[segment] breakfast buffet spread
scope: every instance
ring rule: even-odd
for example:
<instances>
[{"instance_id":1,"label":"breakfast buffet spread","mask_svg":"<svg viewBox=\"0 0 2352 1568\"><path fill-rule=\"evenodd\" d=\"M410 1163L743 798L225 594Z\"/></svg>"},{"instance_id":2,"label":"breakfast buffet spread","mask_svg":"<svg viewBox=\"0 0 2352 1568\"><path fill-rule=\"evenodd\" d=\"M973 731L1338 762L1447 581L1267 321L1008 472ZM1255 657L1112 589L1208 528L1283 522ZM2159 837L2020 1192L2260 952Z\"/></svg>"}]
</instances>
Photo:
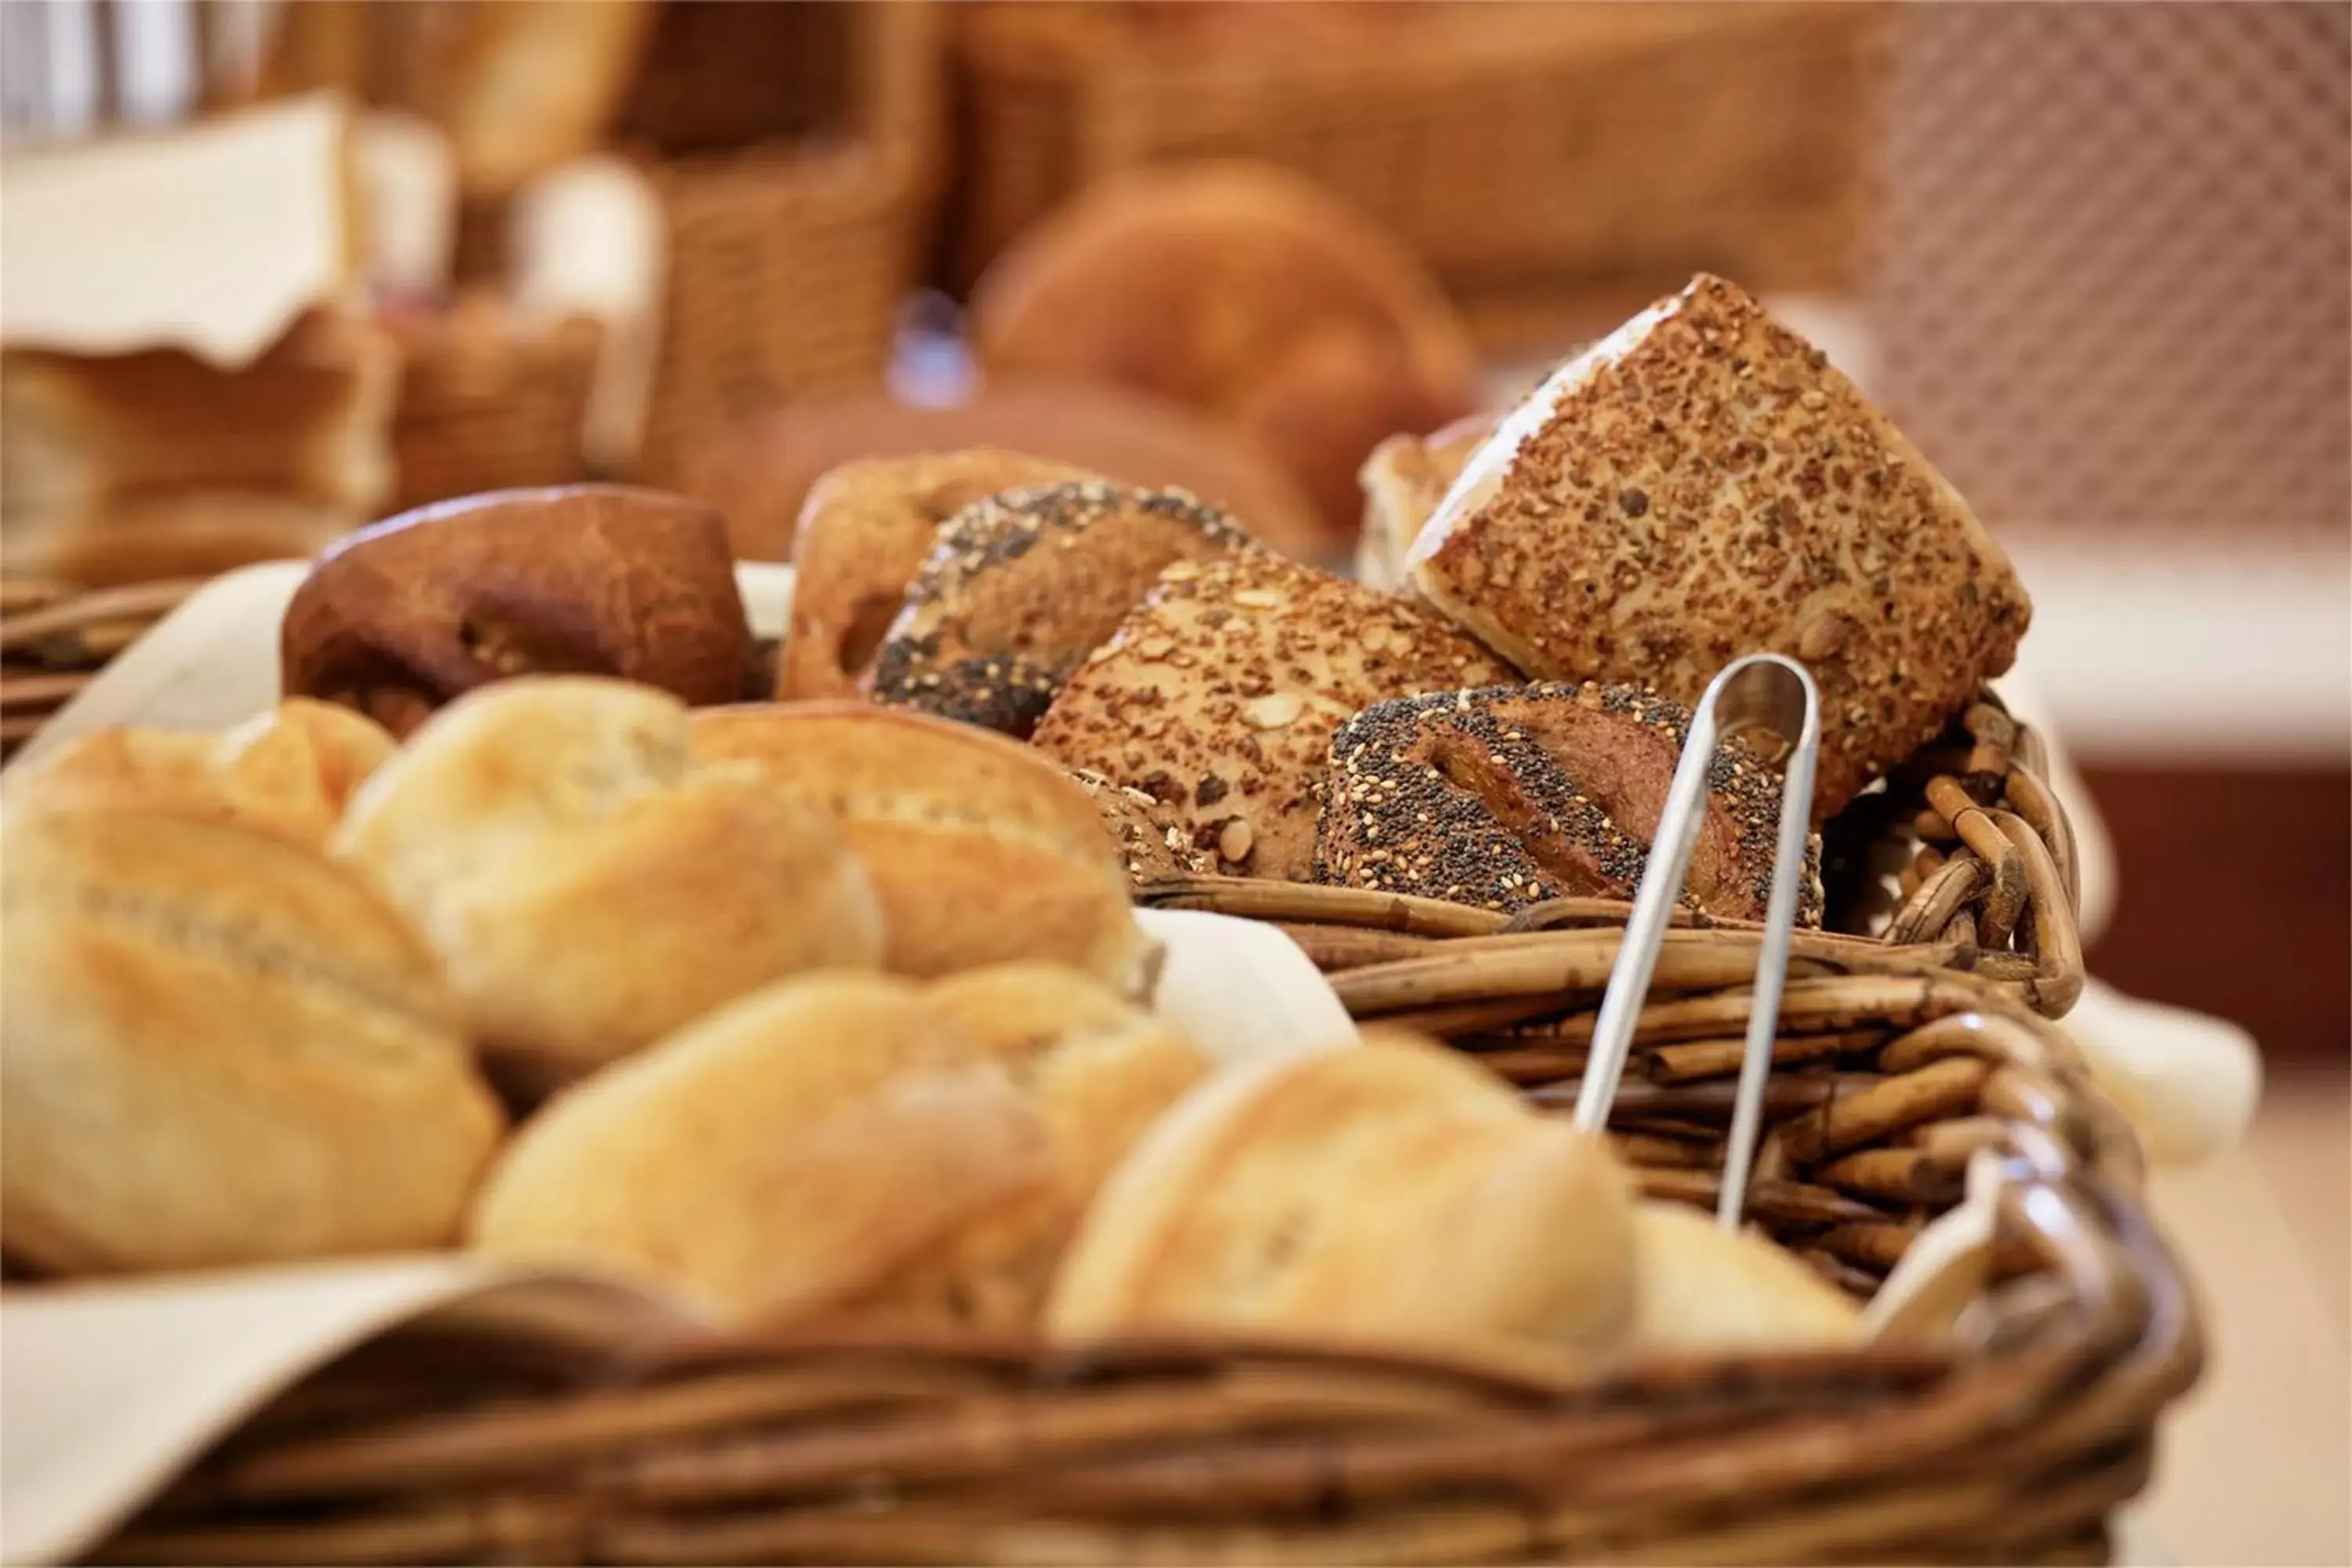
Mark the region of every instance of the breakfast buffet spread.
<instances>
[{"instance_id":1,"label":"breakfast buffet spread","mask_svg":"<svg viewBox=\"0 0 2352 1568\"><path fill-rule=\"evenodd\" d=\"M2155 1415L2196 1373L2195 1320L2139 1205L2135 1141L2052 1023L2081 987L2073 844L2033 736L1989 694L2027 627L2026 593L1968 504L1827 360L1732 284L1704 276L1565 364L1507 416L1386 441L1365 465L1362 570L1352 581L1276 553L1241 515L1004 448L861 459L809 489L780 638L755 636L719 512L680 496L599 485L488 494L408 512L329 547L286 607L278 703L226 732L116 726L65 739L10 770L5 792L5 1253L27 1288L454 1249L504 1266L630 1280L678 1313L666 1339L562 1356L509 1332L388 1336L294 1384L90 1550L110 1561L1487 1561L2089 1560L2146 1473ZM1772 879L1785 757L1737 728L1705 755L1703 817L1605 1131L1568 1120L1694 716L1717 669L1755 651L1800 660L1820 694L1820 758L1759 1152L1735 1226L1714 1223ZM1170 957L1153 907L1245 915L1313 958L1363 1035L1249 1054L1157 1005Z\"/></svg>"}]
</instances>

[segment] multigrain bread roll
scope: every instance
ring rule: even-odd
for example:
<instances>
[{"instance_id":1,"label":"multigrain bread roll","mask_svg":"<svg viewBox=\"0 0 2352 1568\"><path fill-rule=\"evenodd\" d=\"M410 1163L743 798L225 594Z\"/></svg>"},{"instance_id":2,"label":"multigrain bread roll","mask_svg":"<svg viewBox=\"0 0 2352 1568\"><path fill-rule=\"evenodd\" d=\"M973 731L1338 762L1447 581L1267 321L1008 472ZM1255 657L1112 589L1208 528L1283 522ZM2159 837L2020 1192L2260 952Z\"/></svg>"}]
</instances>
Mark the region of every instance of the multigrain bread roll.
<instances>
[{"instance_id":1,"label":"multigrain bread roll","mask_svg":"<svg viewBox=\"0 0 2352 1568\"><path fill-rule=\"evenodd\" d=\"M137 727L91 731L9 773L4 795L10 809L142 809L226 821L270 832L311 847L322 847L353 793L396 749L391 735L363 714L298 697L226 732L195 732Z\"/></svg>"},{"instance_id":2,"label":"multigrain bread roll","mask_svg":"<svg viewBox=\"0 0 2352 1568\"><path fill-rule=\"evenodd\" d=\"M1122 864L1084 790L1032 749L969 726L856 703L813 703L715 708L694 715L691 738L697 764L748 763L773 793L818 804L832 816L871 878L887 916L888 966L901 973L927 979L991 963L1034 958L1067 963L1132 996L1147 995L1156 976L1160 953L1134 921Z\"/></svg>"},{"instance_id":3,"label":"multigrain bread roll","mask_svg":"<svg viewBox=\"0 0 2352 1568\"><path fill-rule=\"evenodd\" d=\"M1356 560L1357 580L1375 587L1396 588L1404 583L1403 563L1412 546L1473 453L1493 435L1497 422L1490 416L1475 416L1457 421L1430 436L1395 435L1372 449L1358 474L1365 506Z\"/></svg>"},{"instance_id":4,"label":"multigrain bread roll","mask_svg":"<svg viewBox=\"0 0 2352 1568\"><path fill-rule=\"evenodd\" d=\"M0 947L0 1006L7 1029L0 1069L0 1238L10 1256L46 1272L70 1275L204 1267L438 1245L450 1237L504 1121L467 1049L460 1013L432 954L404 921L356 874L279 837L239 825L133 807L101 811L8 811L0 828L0 898L7 939Z\"/></svg>"},{"instance_id":5,"label":"multigrain bread roll","mask_svg":"<svg viewBox=\"0 0 2352 1568\"><path fill-rule=\"evenodd\" d=\"M353 706L404 736L441 703L490 681L528 672L606 675L646 683L694 705L740 700L751 665L751 641L721 520L709 509L676 496L614 486L585 485L487 493L416 510L349 536L323 556L288 605L281 638L283 689Z\"/></svg>"},{"instance_id":6,"label":"multigrain bread roll","mask_svg":"<svg viewBox=\"0 0 2352 1568\"><path fill-rule=\"evenodd\" d=\"M1529 675L1554 679L1639 680L1684 703L1697 700L1715 674L1736 656L1774 650L1803 660L1822 689L1823 742L1814 803L1816 821L1832 815L1871 780L1930 740L1986 679L2008 668L2031 609L2005 555L1958 494L1827 359L1729 282L1703 275L1562 367L1475 455L1410 552L1407 574L1416 589Z\"/></svg>"},{"instance_id":7,"label":"multigrain bread roll","mask_svg":"<svg viewBox=\"0 0 2352 1568\"><path fill-rule=\"evenodd\" d=\"M1089 977L1057 964L1028 963L981 968L936 983L925 991L925 1000L952 1020L988 1057L1002 1064L1047 1123L1053 1175L1046 1185L974 1226L929 1262L908 1270L895 1288L866 1304L860 1315L1002 1328L1034 1326L1064 1250L1099 1185L1139 1138L1167 1108L1208 1075L1213 1062L1202 1048Z\"/></svg>"},{"instance_id":8,"label":"multigrain bread roll","mask_svg":"<svg viewBox=\"0 0 2352 1568\"><path fill-rule=\"evenodd\" d=\"M537 1093L644 1046L730 999L804 969L879 964L886 931L875 888L826 811L774 790L755 768L709 765L690 755L689 713L676 699L645 686L586 677L542 677L509 681L464 698L436 716L355 796L332 843L335 852L375 879L442 957L491 1066L517 1094Z\"/></svg>"},{"instance_id":9,"label":"multigrain bread roll","mask_svg":"<svg viewBox=\"0 0 2352 1568\"><path fill-rule=\"evenodd\" d=\"M1569 895L1631 899L1637 889L1690 725L1688 710L1637 687L1549 683L1433 694L1372 705L1348 721L1335 735L1318 848L1318 879L1343 886L1443 899L1507 911ZM1719 742L1709 767L1706 815L1685 882L1685 902L1706 914L1760 921L1769 899L1778 842L1781 778L1738 741ZM1797 913L1801 924L1819 925L1822 903L1817 837L1811 846Z\"/></svg>"},{"instance_id":10,"label":"multigrain bread roll","mask_svg":"<svg viewBox=\"0 0 2352 1568\"><path fill-rule=\"evenodd\" d=\"M855 696L887 631L898 614L908 585L937 544L940 525L971 503L1006 490L1094 478L1080 468L1002 448L983 446L960 451L857 459L824 473L810 490L798 520L792 556L797 569L789 626L783 641L777 696L785 701Z\"/></svg>"},{"instance_id":11,"label":"multigrain bread roll","mask_svg":"<svg viewBox=\"0 0 2352 1568\"><path fill-rule=\"evenodd\" d=\"M1114 784L1098 774L1078 770L1071 775L1093 800L1127 867L1130 879L1139 885L1176 878L1207 875L1213 871L1213 857L1194 846L1187 830L1175 825L1167 807L1144 792Z\"/></svg>"},{"instance_id":12,"label":"multigrain bread roll","mask_svg":"<svg viewBox=\"0 0 2352 1568\"><path fill-rule=\"evenodd\" d=\"M1150 795L1224 871L1298 881L1311 878L1320 790L1330 737L1341 722L1370 703L1419 692L1508 681L1513 673L1467 638L1408 603L1263 552L1244 552L1206 563L1172 564L1114 637L1075 673L1035 731L1034 744L1056 761Z\"/></svg>"},{"instance_id":13,"label":"multigrain bread roll","mask_svg":"<svg viewBox=\"0 0 2352 1568\"><path fill-rule=\"evenodd\" d=\"M1077 1338L1151 1328L1264 1328L1326 1335L1465 1343L1516 1342L1585 1357L1605 1353L1623 1337L1636 1310L1631 1187L1601 1142L1536 1112L1497 1079L1459 1055L1424 1042L1391 1037L1354 1048L1226 1070L1196 1089L1153 1126L1107 1182L1072 1246L1047 1310L1051 1332Z\"/></svg>"},{"instance_id":14,"label":"multigrain bread roll","mask_svg":"<svg viewBox=\"0 0 2352 1568\"><path fill-rule=\"evenodd\" d=\"M877 975L819 974L788 982L745 998L562 1093L521 1131L490 1173L470 1223L474 1246L501 1258L624 1268L659 1279L727 1315L780 1323L845 1312L987 1217L1048 1186L1054 1172L1049 1128L1003 1068L907 983Z\"/></svg>"},{"instance_id":15,"label":"multigrain bread roll","mask_svg":"<svg viewBox=\"0 0 2352 1568\"><path fill-rule=\"evenodd\" d=\"M1859 1305L1792 1255L1755 1234L1723 1230L1711 1216L1685 1205L1647 1200L1636 1205L1633 1222L1638 1300L1632 1344L1637 1350L1705 1352L1761 1348L1824 1348L1858 1345L1865 1335Z\"/></svg>"},{"instance_id":16,"label":"multigrain bread roll","mask_svg":"<svg viewBox=\"0 0 2352 1568\"><path fill-rule=\"evenodd\" d=\"M1081 482L1015 491L977 501L939 528L937 545L917 574L875 659L870 689L876 700L1027 738L1070 672L1108 638L1171 561L1201 561L1251 546L1248 537L1216 510L1184 494Z\"/></svg>"}]
</instances>

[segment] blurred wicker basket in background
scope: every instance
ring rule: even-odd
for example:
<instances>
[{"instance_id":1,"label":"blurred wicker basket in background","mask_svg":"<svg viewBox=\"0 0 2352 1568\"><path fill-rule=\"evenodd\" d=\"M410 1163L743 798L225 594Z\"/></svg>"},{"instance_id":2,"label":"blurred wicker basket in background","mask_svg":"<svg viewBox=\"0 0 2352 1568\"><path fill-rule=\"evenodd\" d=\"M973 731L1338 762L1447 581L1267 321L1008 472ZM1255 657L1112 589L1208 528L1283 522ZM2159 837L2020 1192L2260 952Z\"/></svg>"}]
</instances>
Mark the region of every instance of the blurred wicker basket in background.
<instances>
[{"instance_id":1,"label":"blurred wicker basket in background","mask_svg":"<svg viewBox=\"0 0 2352 1568\"><path fill-rule=\"evenodd\" d=\"M1874 124L1874 5L1752 5L1249 6L987 5L959 12L958 55L968 122L954 269L966 281L1020 229L1087 183L1141 163L1201 157L1254 157L1286 165L1333 187L1394 229L1437 269L1489 345L1502 349L1545 336L1591 292L1653 294L1703 267L1763 290L1831 288L1850 279L1861 235Z\"/></svg>"},{"instance_id":2,"label":"blurred wicker basket in background","mask_svg":"<svg viewBox=\"0 0 2352 1568\"><path fill-rule=\"evenodd\" d=\"M569 320L542 329L514 322L490 300L477 298L462 300L455 310L396 325L404 351L402 380L392 435L398 480L395 510L488 489L564 483L583 477L583 426L602 339L601 328L586 319Z\"/></svg>"}]
</instances>

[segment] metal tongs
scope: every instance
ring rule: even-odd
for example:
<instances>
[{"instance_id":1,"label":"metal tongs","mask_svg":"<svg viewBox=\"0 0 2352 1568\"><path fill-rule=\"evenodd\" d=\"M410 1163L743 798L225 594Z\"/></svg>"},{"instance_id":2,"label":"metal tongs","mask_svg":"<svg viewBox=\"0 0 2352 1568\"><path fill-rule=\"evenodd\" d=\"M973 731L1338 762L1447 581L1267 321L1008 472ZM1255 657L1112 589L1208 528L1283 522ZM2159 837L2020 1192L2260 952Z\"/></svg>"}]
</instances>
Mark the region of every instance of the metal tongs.
<instances>
[{"instance_id":1,"label":"metal tongs","mask_svg":"<svg viewBox=\"0 0 2352 1568\"><path fill-rule=\"evenodd\" d=\"M1754 1159L1792 940L1821 742L1820 700L1814 682L1801 663L1779 654L1757 654L1737 659L1716 677L1696 706L1598 1018L1574 1114L1578 1128L1597 1134L1605 1128L1669 921L1683 889L1706 811L1709 768L1720 737L1761 730L1788 746L1772 882L1717 1209L1719 1226L1738 1229Z\"/></svg>"}]
</instances>

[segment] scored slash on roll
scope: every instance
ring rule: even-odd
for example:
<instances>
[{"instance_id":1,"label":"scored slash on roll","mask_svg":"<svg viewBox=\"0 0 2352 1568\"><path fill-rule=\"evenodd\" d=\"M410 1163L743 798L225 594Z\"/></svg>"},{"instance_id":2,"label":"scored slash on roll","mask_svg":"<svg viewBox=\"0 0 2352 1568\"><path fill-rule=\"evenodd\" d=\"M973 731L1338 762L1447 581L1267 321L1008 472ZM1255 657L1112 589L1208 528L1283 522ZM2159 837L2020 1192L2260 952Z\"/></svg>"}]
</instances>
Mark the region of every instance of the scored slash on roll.
<instances>
[{"instance_id":1,"label":"scored slash on roll","mask_svg":"<svg viewBox=\"0 0 2352 1568\"><path fill-rule=\"evenodd\" d=\"M1790 949L1821 742L1820 697L1804 666L1780 654L1756 654L1738 658L1717 673L1696 705L1596 1025L1574 1116L1579 1129L1597 1134L1605 1128L1669 921L1680 897L1706 814L1708 769L1720 736L1761 730L1787 747L1774 868L1717 1211L1720 1226L1738 1228L1752 1167Z\"/></svg>"}]
</instances>

